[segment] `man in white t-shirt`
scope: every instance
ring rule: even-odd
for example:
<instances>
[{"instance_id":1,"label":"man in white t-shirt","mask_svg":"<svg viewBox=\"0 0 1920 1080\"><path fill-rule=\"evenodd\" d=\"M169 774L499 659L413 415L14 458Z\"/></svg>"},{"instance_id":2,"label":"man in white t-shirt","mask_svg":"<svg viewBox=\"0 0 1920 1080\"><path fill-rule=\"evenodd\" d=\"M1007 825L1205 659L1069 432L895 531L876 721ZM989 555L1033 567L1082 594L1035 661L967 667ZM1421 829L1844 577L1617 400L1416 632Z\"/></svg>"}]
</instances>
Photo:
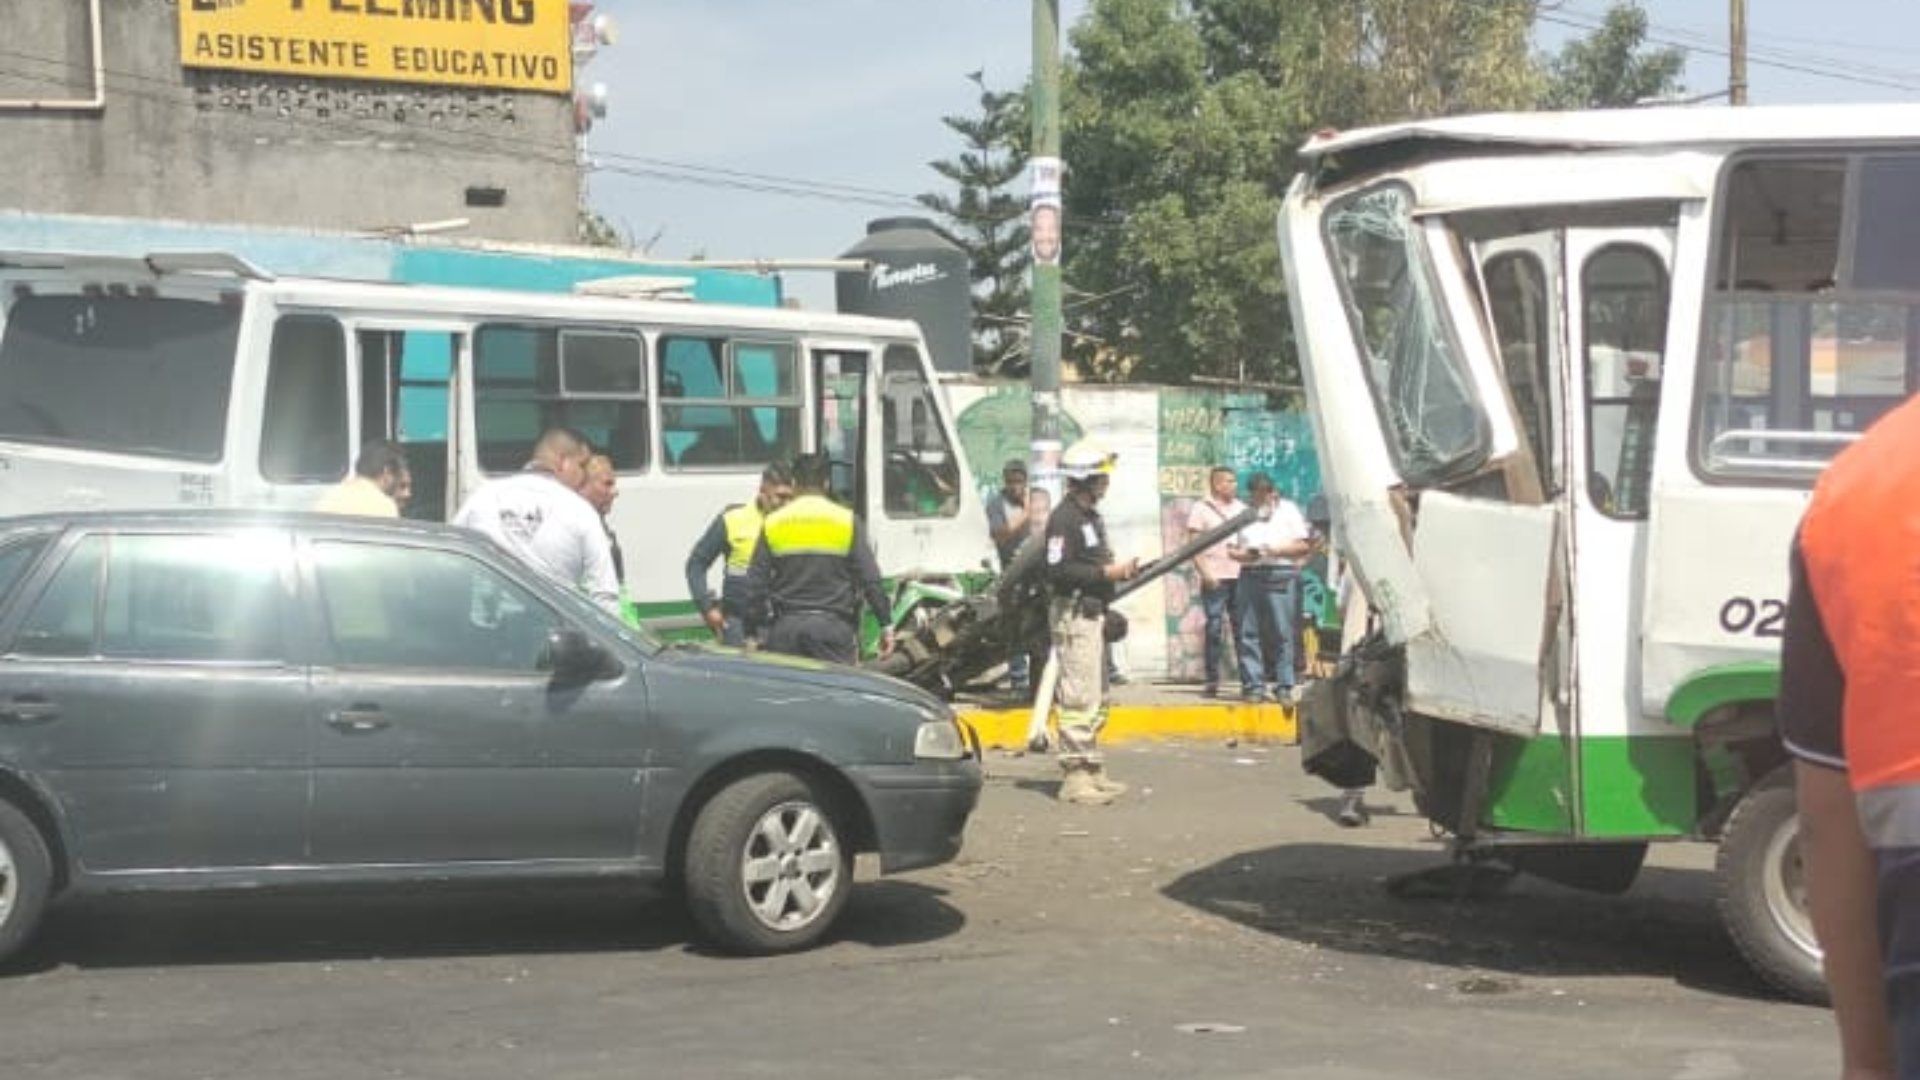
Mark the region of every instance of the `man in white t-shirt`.
<instances>
[{"instance_id":1,"label":"man in white t-shirt","mask_svg":"<svg viewBox=\"0 0 1920 1080\"><path fill-rule=\"evenodd\" d=\"M578 589L609 612L619 615L619 590L609 542L598 513L581 493L592 448L587 440L572 429L554 428L545 432L535 445L532 459L520 473L489 480L473 493L457 514L453 523L482 532L534 569L567 587Z\"/></svg>"},{"instance_id":2,"label":"man in white t-shirt","mask_svg":"<svg viewBox=\"0 0 1920 1080\"><path fill-rule=\"evenodd\" d=\"M1283 700L1290 697L1294 683L1300 566L1312 550L1311 528L1296 505L1279 494L1271 478L1261 472L1251 479L1248 489L1255 508L1271 507L1270 515L1243 528L1229 544L1229 551L1240 564L1238 654L1243 700Z\"/></svg>"},{"instance_id":3,"label":"man in white t-shirt","mask_svg":"<svg viewBox=\"0 0 1920 1080\"><path fill-rule=\"evenodd\" d=\"M1236 594L1241 565L1230 553L1227 544L1217 544L1195 556L1193 562L1201 583L1201 599L1204 616L1204 692L1207 697L1218 697L1220 671L1226 660L1222 639L1223 629L1237 637L1239 622ZM1217 465L1209 472L1207 496L1193 504L1186 523L1188 540L1233 519L1247 508L1237 497L1237 478L1233 470Z\"/></svg>"}]
</instances>

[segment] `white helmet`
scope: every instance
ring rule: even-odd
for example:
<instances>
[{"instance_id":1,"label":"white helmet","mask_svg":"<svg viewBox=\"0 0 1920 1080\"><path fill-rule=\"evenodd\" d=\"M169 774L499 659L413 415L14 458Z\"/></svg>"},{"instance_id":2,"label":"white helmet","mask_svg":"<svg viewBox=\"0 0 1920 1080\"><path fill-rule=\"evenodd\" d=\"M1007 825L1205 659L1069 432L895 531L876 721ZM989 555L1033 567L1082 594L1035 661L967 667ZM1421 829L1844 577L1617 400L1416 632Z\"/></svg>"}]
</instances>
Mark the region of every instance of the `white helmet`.
<instances>
[{"instance_id":1,"label":"white helmet","mask_svg":"<svg viewBox=\"0 0 1920 1080\"><path fill-rule=\"evenodd\" d=\"M1070 480L1083 481L1098 475L1110 475L1114 472L1117 461L1117 454L1095 438L1083 438L1065 450L1061 459L1060 470L1062 475Z\"/></svg>"}]
</instances>

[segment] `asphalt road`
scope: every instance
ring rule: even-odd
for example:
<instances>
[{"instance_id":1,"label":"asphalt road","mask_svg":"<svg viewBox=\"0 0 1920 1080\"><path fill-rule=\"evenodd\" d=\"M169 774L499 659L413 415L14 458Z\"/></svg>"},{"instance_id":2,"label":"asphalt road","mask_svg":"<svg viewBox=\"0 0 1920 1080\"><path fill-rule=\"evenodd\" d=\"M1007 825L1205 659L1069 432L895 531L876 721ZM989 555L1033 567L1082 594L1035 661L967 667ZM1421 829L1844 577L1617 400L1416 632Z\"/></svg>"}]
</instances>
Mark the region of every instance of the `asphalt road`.
<instances>
[{"instance_id":1,"label":"asphalt road","mask_svg":"<svg viewBox=\"0 0 1920 1080\"><path fill-rule=\"evenodd\" d=\"M1340 830L1329 819L1333 792L1300 773L1294 751L1179 744L1115 751L1110 769L1137 789L1114 808L1065 808L1051 801L1052 774L1044 761L997 756L964 855L955 864L893 879L863 878L834 941L805 955L749 961L704 953L672 904L615 890L119 900L60 909L35 948L0 977L0 1078L109 1078L876 1077L1625 1077L1682 1080L1835 1076L1829 1015L1767 998L1714 922L1707 848L1659 848L1630 894L1603 899L1524 879L1496 899L1469 903L1393 900L1380 885L1386 876L1440 861L1424 823L1385 798L1369 829Z\"/></svg>"}]
</instances>

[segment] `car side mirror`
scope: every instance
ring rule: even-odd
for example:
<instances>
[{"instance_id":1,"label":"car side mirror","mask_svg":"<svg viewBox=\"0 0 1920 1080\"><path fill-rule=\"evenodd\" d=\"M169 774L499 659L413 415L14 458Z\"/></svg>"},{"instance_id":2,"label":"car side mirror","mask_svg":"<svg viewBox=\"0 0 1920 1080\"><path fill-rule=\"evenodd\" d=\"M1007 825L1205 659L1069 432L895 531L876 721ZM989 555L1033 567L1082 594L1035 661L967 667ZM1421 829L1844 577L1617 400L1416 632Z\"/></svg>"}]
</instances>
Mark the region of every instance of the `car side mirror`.
<instances>
[{"instance_id":1,"label":"car side mirror","mask_svg":"<svg viewBox=\"0 0 1920 1080\"><path fill-rule=\"evenodd\" d=\"M622 670L621 665L606 649L582 631L572 628L558 628L549 633L546 644L543 667L550 672L554 683L565 686L575 686L614 677Z\"/></svg>"}]
</instances>

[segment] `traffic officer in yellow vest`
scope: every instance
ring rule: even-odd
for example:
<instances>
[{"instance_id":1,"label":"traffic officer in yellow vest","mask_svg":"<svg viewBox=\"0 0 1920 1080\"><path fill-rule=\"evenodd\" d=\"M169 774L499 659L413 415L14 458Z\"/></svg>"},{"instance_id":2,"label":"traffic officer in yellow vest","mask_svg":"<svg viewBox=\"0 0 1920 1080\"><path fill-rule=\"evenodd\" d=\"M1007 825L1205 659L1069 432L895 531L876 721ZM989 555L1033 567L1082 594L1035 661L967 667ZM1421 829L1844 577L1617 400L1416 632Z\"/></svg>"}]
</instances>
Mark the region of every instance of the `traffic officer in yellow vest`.
<instances>
[{"instance_id":1,"label":"traffic officer in yellow vest","mask_svg":"<svg viewBox=\"0 0 1920 1080\"><path fill-rule=\"evenodd\" d=\"M693 548L684 568L690 594L706 625L723 644L738 647L746 644L747 626L744 588L746 576L767 515L785 504L793 497L793 474L783 462L770 463L762 473L759 490L752 502L730 506L717 516ZM725 574L720 598L716 601L708 587L708 575L713 562L725 556Z\"/></svg>"},{"instance_id":2,"label":"traffic officer in yellow vest","mask_svg":"<svg viewBox=\"0 0 1920 1080\"><path fill-rule=\"evenodd\" d=\"M885 624L889 607L875 557L862 525L851 511L826 497L830 463L823 454L805 454L797 458L792 469L796 498L767 517L747 574L746 589L750 628L763 616L771 621L762 645L770 651L852 665L858 660L858 613L862 600ZM892 649L891 630L882 635L882 652Z\"/></svg>"},{"instance_id":3,"label":"traffic officer in yellow vest","mask_svg":"<svg viewBox=\"0 0 1920 1080\"><path fill-rule=\"evenodd\" d=\"M1045 536L1052 637L1059 672L1055 699L1058 708L1059 760L1064 776L1058 795L1061 801L1097 805L1108 803L1127 789L1125 785L1107 778L1097 744L1098 733L1105 721L1106 615L1117 584L1136 575L1140 561L1116 562L1097 508L1108 488L1118 456L1093 439L1083 439L1064 451L1060 469L1067 482L1066 496L1048 519Z\"/></svg>"}]
</instances>

